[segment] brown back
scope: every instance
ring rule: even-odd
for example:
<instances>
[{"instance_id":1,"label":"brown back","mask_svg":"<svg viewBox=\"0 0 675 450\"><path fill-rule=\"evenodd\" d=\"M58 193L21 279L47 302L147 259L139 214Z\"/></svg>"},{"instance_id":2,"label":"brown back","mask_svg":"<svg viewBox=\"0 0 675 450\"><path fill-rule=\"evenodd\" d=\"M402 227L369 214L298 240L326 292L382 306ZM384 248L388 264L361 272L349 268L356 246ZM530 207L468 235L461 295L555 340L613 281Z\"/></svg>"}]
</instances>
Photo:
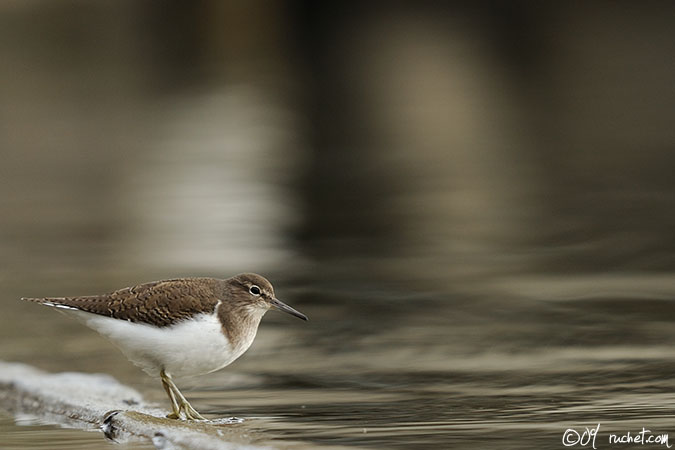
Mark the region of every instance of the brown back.
<instances>
[{"instance_id":1,"label":"brown back","mask_svg":"<svg viewBox=\"0 0 675 450\"><path fill-rule=\"evenodd\" d=\"M179 278L147 283L132 287L124 288L105 295L57 298L25 298L24 300L82 311L134 322L150 324L161 327L168 326L189 318L197 314L213 312L219 300L223 298L223 280L208 278Z\"/></svg>"}]
</instances>

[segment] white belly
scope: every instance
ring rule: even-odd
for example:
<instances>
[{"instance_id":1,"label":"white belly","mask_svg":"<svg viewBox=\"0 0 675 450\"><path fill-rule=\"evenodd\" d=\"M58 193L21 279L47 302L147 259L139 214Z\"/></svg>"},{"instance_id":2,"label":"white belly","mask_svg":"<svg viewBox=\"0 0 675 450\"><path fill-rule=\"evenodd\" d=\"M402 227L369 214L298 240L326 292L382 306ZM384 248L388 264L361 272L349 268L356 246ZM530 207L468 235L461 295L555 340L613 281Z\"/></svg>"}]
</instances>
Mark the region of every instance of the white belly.
<instances>
[{"instance_id":1,"label":"white belly","mask_svg":"<svg viewBox=\"0 0 675 450\"><path fill-rule=\"evenodd\" d=\"M158 376L162 368L171 375L178 377L206 374L227 366L241 355L250 344L233 349L223 332L221 324L215 314L202 314L191 320L182 322L168 327L158 328L150 325L126 321L79 311L72 311L90 327L109 339L124 353L127 358L151 376Z\"/></svg>"}]
</instances>

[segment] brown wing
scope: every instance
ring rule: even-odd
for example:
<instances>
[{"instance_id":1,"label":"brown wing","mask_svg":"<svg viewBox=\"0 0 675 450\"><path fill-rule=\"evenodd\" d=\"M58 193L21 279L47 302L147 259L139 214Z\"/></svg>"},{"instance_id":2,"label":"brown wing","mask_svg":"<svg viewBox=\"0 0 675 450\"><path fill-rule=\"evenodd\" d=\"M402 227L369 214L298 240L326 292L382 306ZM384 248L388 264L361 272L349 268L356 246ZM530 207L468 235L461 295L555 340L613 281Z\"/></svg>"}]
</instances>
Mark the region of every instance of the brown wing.
<instances>
[{"instance_id":1,"label":"brown wing","mask_svg":"<svg viewBox=\"0 0 675 450\"><path fill-rule=\"evenodd\" d=\"M219 280L206 278L184 278L146 283L138 286L118 290L106 295L58 298L25 298L25 300L67 309L74 309L133 322L146 323L161 327L170 325L186 319L196 314L213 312L218 302L218 292Z\"/></svg>"}]
</instances>

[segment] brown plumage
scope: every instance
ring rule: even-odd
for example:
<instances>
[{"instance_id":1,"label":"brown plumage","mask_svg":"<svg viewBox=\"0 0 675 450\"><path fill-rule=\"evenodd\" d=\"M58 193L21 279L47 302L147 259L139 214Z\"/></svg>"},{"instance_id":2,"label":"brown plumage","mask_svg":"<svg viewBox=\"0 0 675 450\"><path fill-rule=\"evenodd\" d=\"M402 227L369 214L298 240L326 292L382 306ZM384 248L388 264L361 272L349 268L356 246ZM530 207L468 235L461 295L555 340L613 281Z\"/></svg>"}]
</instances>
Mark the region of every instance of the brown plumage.
<instances>
[{"instance_id":1,"label":"brown plumage","mask_svg":"<svg viewBox=\"0 0 675 450\"><path fill-rule=\"evenodd\" d=\"M220 300L225 304L223 310L231 310L251 301L248 291L252 285L256 285L271 298L275 297L272 286L264 277L254 274L241 274L226 280L211 278L179 278L145 283L137 286L120 289L104 295L53 298L23 298L27 301L74 309L91 313L139 323L145 323L160 327L168 326L202 313L212 313Z\"/></svg>"},{"instance_id":2,"label":"brown plumage","mask_svg":"<svg viewBox=\"0 0 675 450\"><path fill-rule=\"evenodd\" d=\"M190 405L172 380L172 375L185 376L208 373L226 366L243 354L253 341L260 321L267 310L273 307L305 320L306 316L275 298L272 284L260 275L248 273L238 275L228 279L200 278L180 278L147 283L98 296L31 298L25 300L68 310L117 345L130 360L151 375L160 377L172 404L173 413L168 416L175 418L202 419L201 415Z\"/></svg>"}]
</instances>

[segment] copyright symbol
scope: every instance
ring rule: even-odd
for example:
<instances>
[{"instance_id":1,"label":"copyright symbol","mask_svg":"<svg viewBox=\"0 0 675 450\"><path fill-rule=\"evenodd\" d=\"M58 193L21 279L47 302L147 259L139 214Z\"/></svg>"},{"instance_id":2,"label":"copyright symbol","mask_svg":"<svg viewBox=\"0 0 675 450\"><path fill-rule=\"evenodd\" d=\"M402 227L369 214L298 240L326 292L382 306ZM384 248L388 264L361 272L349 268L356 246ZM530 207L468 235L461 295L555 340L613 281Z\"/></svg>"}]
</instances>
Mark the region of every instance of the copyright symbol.
<instances>
[{"instance_id":1,"label":"copyright symbol","mask_svg":"<svg viewBox=\"0 0 675 450\"><path fill-rule=\"evenodd\" d=\"M581 438L580 434L575 430L570 428L565 431L562 437L562 444L567 447L577 445Z\"/></svg>"}]
</instances>

